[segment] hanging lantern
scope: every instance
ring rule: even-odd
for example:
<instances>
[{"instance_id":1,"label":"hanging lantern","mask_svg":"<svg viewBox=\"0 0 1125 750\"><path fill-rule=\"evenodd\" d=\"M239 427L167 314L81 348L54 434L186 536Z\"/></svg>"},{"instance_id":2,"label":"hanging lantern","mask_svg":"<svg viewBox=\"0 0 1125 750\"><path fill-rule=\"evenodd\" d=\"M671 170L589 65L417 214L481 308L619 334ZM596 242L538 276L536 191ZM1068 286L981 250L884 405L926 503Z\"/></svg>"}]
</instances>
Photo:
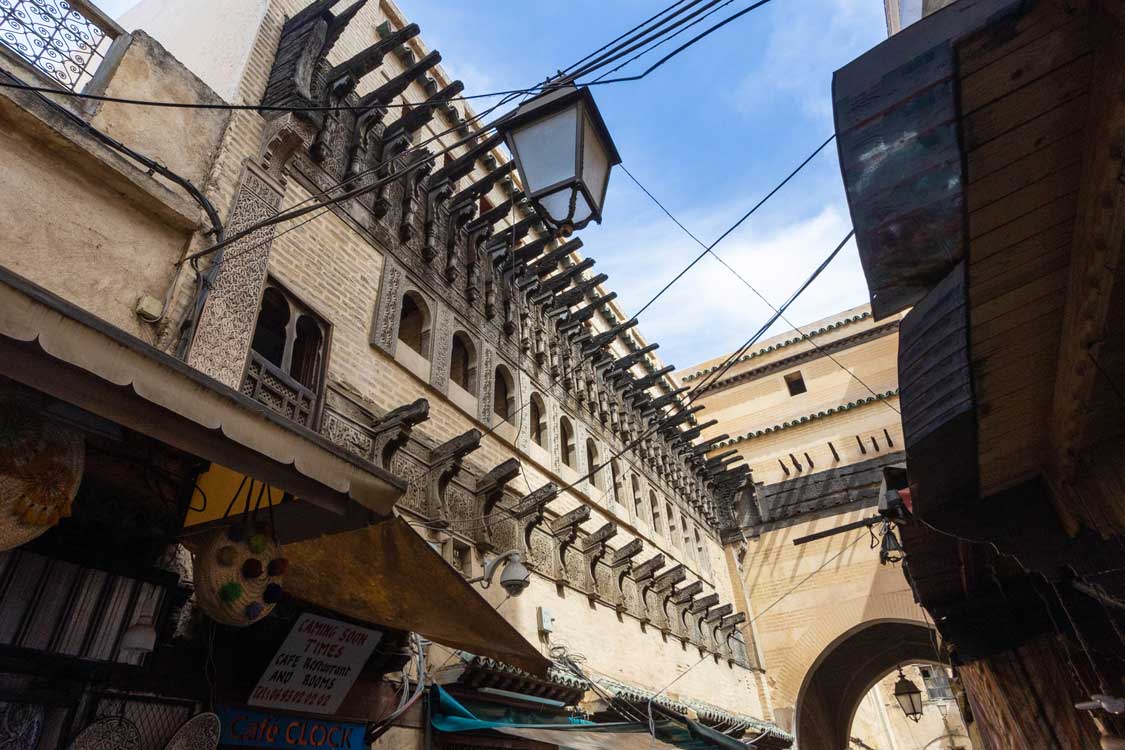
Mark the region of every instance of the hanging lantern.
<instances>
[{"instance_id":1,"label":"hanging lantern","mask_svg":"<svg viewBox=\"0 0 1125 750\"><path fill-rule=\"evenodd\" d=\"M510 116L498 123L498 130L505 135L508 146L515 160L524 189L543 220L562 236L569 236L574 230L584 228L591 220L600 223L611 168L622 161L588 88L577 88L569 84L552 88L521 106Z\"/></svg>"},{"instance_id":2,"label":"hanging lantern","mask_svg":"<svg viewBox=\"0 0 1125 750\"><path fill-rule=\"evenodd\" d=\"M37 538L71 513L73 501L80 485L84 469L85 449L83 435L76 430L57 424L13 398L0 399L0 550L12 549Z\"/></svg>"},{"instance_id":3,"label":"hanging lantern","mask_svg":"<svg viewBox=\"0 0 1125 750\"><path fill-rule=\"evenodd\" d=\"M880 563L884 565L889 563L893 564L899 562L905 558L905 552L894 531L894 527L888 522L884 522L883 531L880 548Z\"/></svg>"},{"instance_id":4,"label":"hanging lantern","mask_svg":"<svg viewBox=\"0 0 1125 750\"><path fill-rule=\"evenodd\" d=\"M250 625L266 617L283 596L282 581L288 565L267 527L237 525L216 529L205 535L196 549L193 564L193 575L196 599L200 607L209 617L223 624L241 627Z\"/></svg>"},{"instance_id":5,"label":"hanging lantern","mask_svg":"<svg viewBox=\"0 0 1125 750\"><path fill-rule=\"evenodd\" d=\"M906 677L901 668L899 668L899 679L895 682L894 695L907 718L915 722L919 722L923 712L922 697L920 689L910 680Z\"/></svg>"}]
</instances>

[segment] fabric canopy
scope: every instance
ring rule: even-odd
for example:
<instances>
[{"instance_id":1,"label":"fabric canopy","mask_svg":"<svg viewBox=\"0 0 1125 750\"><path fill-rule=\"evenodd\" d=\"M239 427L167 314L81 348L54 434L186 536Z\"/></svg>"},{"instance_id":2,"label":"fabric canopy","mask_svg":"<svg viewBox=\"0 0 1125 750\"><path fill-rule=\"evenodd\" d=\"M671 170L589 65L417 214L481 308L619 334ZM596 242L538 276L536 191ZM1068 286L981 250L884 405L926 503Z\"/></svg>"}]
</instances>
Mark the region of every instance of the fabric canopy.
<instances>
[{"instance_id":1,"label":"fabric canopy","mask_svg":"<svg viewBox=\"0 0 1125 750\"><path fill-rule=\"evenodd\" d=\"M488 730L573 750L713 750L717 747L726 750L747 750L748 745L684 717L674 715L662 709L655 710L651 733L648 722L593 723L572 719L567 723L547 724L518 723L504 720L481 718L474 714L440 687L434 686L436 701L431 723L440 732L462 732Z\"/></svg>"},{"instance_id":2,"label":"fabric canopy","mask_svg":"<svg viewBox=\"0 0 1125 750\"><path fill-rule=\"evenodd\" d=\"M440 644L491 657L539 676L545 675L551 663L473 588L470 584L401 518L393 518L360 529L284 545L284 552L290 563L285 582L286 591L299 599L363 621L416 632Z\"/></svg>"}]
</instances>

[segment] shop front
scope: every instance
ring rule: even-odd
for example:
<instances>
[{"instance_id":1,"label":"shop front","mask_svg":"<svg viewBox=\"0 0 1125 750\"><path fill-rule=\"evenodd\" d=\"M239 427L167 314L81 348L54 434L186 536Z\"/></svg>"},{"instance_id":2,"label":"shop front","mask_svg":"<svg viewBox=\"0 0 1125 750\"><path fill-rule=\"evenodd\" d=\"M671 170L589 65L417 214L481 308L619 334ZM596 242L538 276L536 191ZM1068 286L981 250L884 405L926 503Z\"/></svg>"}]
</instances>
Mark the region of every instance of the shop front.
<instances>
[{"instance_id":1,"label":"shop front","mask_svg":"<svg viewBox=\"0 0 1125 750\"><path fill-rule=\"evenodd\" d=\"M546 661L393 511L406 484L389 473L24 280L0 268L0 747L28 749L191 750L219 747L366 748L374 730L405 703L408 681L387 682L424 650L418 633L452 647L489 651L534 670L546 670ZM345 559L362 551L362 566Z\"/></svg>"}]
</instances>

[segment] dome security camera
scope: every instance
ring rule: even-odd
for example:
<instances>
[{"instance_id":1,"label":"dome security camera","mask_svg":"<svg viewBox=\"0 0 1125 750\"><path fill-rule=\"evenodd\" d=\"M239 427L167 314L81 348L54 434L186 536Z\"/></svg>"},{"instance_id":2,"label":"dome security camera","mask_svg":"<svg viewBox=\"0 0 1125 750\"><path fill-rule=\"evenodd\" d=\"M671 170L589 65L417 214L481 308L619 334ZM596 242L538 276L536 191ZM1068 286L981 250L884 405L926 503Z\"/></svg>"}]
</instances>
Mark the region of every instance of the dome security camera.
<instances>
[{"instance_id":1,"label":"dome security camera","mask_svg":"<svg viewBox=\"0 0 1125 750\"><path fill-rule=\"evenodd\" d=\"M530 585L530 573L521 560L519 555L514 555L503 569L500 579L500 584L509 596L515 597L520 595Z\"/></svg>"},{"instance_id":2,"label":"dome security camera","mask_svg":"<svg viewBox=\"0 0 1125 750\"><path fill-rule=\"evenodd\" d=\"M486 564L483 575L466 580L470 583L480 583L483 588L488 588L491 584L496 571L503 562L504 566L500 576L500 584L511 597L519 596L530 585L530 574L523 562L523 556L521 552L513 549L502 554Z\"/></svg>"}]
</instances>

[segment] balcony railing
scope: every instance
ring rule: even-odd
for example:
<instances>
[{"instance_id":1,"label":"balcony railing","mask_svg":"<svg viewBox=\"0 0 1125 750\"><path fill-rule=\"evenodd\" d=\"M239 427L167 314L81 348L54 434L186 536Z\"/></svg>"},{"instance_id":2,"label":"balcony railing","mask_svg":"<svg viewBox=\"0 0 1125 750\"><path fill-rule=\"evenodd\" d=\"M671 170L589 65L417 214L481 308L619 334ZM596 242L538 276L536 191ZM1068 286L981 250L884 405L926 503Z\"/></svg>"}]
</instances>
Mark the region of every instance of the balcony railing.
<instances>
[{"instance_id":1,"label":"balcony railing","mask_svg":"<svg viewBox=\"0 0 1125 750\"><path fill-rule=\"evenodd\" d=\"M317 394L300 383L256 352L251 349L249 365L241 387L242 393L263 404L302 426L311 427L316 412Z\"/></svg>"},{"instance_id":2,"label":"balcony railing","mask_svg":"<svg viewBox=\"0 0 1125 750\"><path fill-rule=\"evenodd\" d=\"M105 59L114 40L123 33L121 28L93 5L83 0L0 0L0 43L55 83L71 91L80 91L84 89Z\"/></svg>"}]
</instances>

